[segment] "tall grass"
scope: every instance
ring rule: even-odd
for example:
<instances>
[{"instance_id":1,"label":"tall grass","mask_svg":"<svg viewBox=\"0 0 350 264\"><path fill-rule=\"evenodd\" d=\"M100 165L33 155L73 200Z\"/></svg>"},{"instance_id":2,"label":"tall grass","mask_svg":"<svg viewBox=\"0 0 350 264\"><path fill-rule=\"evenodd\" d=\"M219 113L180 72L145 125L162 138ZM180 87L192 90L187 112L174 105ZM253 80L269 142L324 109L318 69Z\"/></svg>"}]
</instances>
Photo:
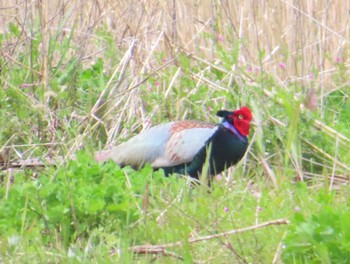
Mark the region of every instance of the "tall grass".
<instances>
[{"instance_id":1,"label":"tall grass","mask_svg":"<svg viewBox=\"0 0 350 264\"><path fill-rule=\"evenodd\" d=\"M144 111L143 88L157 85L155 92L169 98L175 88L196 93L202 84L213 91L193 104L203 106L210 100L217 99L216 107L228 107L226 97L210 98L214 91L226 91L234 97L237 105L241 103L250 103L252 94L259 95L255 100L257 111L267 112L264 118L278 114L263 108L271 95L278 93L280 88L300 101L310 88L315 89L318 97L317 116L324 117L326 110L336 117L341 114L339 109L332 109L327 99L338 93L345 95L348 81L346 77L349 30L348 11L350 3L341 3L305 1L190 1L186 2L166 1L120 1L113 3L102 1L56 1L22 2L14 4L10 1L2 1L0 10L3 23L2 36L3 71L3 83L24 97L27 92L33 95L26 99L29 108L35 108L39 104L49 123L47 127L55 131L55 109L77 102L75 92L82 87L76 87L78 70L102 62L100 79L90 85L86 79L84 110L82 115L96 122L94 128L102 124L107 130L114 126L108 137L109 144L118 135L128 133L123 130L121 121L136 118L141 126L145 126L154 113ZM188 116L188 106L183 95L171 99L171 118L183 118ZM12 68L27 69L26 73L14 82L10 79ZM64 91L69 102L60 103L58 99ZM196 112L202 116L210 114L199 106ZM180 83L184 75L192 82L185 84ZM211 72L217 73L217 77L207 77ZM183 65L185 57L190 68ZM107 112L102 106L108 104ZM37 126L42 129L39 118ZM268 97L265 92L273 92Z\"/></svg>"}]
</instances>

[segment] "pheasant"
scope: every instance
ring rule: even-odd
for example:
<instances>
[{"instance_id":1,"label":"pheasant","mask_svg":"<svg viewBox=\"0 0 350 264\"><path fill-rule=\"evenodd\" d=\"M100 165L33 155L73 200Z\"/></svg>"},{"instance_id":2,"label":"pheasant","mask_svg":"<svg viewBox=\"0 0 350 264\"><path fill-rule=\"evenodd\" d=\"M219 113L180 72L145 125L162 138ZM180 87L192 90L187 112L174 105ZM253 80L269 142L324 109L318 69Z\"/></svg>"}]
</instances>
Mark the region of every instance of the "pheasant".
<instances>
[{"instance_id":1,"label":"pheasant","mask_svg":"<svg viewBox=\"0 0 350 264\"><path fill-rule=\"evenodd\" d=\"M198 179L201 174L205 164L208 162L208 175L212 177L220 173L226 169L236 164L244 156L248 146L248 141L247 136L249 135L250 123L253 117L249 108L245 107L233 111L219 110L216 115L223 118L221 123L216 125L197 121L180 121L161 124L153 127L133 137L127 141L109 150L106 150L95 153L95 160L101 162L106 161L111 159L121 166L125 166L129 165L138 170L148 162L154 170L163 169L166 176L174 173L188 175L194 178Z\"/></svg>"}]
</instances>

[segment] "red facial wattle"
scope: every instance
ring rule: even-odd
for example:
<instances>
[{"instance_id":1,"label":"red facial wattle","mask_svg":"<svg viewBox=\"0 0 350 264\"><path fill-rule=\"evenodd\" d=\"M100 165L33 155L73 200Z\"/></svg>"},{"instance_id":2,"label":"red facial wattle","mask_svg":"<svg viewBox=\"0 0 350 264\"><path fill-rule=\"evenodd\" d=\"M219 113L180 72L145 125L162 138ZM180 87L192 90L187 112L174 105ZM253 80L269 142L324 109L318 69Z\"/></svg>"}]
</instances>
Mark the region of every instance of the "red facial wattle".
<instances>
[{"instance_id":1,"label":"red facial wattle","mask_svg":"<svg viewBox=\"0 0 350 264\"><path fill-rule=\"evenodd\" d=\"M250 128L250 123L244 120L236 119L235 124L235 128L239 131L241 135L246 136L250 135L249 134Z\"/></svg>"},{"instance_id":2,"label":"red facial wattle","mask_svg":"<svg viewBox=\"0 0 350 264\"><path fill-rule=\"evenodd\" d=\"M250 127L250 121L251 121L253 117L251 112L249 108L245 107L243 107L236 111L235 110L233 116L234 124L235 128L244 136L248 136L249 135Z\"/></svg>"}]
</instances>

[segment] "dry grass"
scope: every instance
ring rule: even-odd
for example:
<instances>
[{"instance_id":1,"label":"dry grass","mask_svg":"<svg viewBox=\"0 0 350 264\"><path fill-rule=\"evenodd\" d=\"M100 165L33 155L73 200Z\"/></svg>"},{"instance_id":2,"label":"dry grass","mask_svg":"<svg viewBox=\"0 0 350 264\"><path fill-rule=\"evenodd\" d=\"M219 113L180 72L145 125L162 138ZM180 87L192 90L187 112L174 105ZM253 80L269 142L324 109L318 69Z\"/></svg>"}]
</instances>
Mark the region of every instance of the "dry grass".
<instances>
[{"instance_id":1,"label":"dry grass","mask_svg":"<svg viewBox=\"0 0 350 264\"><path fill-rule=\"evenodd\" d=\"M22 28L21 37L18 41L22 44L9 47L4 53L11 57L19 50L29 44L34 24L39 25L43 37L42 46L44 64L49 39L55 37L63 37L74 27L74 39L87 61L93 60L96 53L96 27L107 26L113 33L115 43L117 47L126 49L135 38L136 42L133 58L138 69L144 67L143 63L152 49L165 51L171 57L179 46L191 53L201 55L205 54L209 61L215 60L215 52L211 43L219 40L229 52L232 48L232 41L241 39L240 60L241 65L257 67L269 72L273 72L283 80L287 77L293 79L309 75L312 68L318 69L321 74L320 79L327 79L332 70L336 58L344 59L349 45L349 2L321 1L207 1L120 1L116 3L109 1L15 1L4 0L0 4L1 29L4 34L7 30L8 23L14 23ZM286 68L283 72L277 65L281 62L286 63ZM210 34L211 39L202 37L204 32ZM264 52L263 56L258 56L260 52ZM43 65L43 76L46 70ZM150 69L153 65L147 65Z\"/></svg>"}]
</instances>

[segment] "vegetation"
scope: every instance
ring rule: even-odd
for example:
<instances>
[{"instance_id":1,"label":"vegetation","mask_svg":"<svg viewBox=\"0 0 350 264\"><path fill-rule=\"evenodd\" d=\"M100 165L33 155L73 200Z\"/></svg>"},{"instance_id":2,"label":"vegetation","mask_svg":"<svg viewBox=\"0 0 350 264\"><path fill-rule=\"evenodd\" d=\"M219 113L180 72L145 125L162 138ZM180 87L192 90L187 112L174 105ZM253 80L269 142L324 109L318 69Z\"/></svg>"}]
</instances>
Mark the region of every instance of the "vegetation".
<instances>
[{"instance_id":1,"label":"vegetation","mask_svg":"<svg viewBox=\"0 0 350 264\"><path fill-rule=\"evenodd\" d=\"M1 27L0 32L0 160L2 168L0 175L0 261L6 263L46 262L123 263L174 263L350 263L350 200L348 188L350 156L348 149L350 134L349 24L348 19L349 2L309 1L208 1L102 1L5 1L0 2ZM167 178L147 167L140 171L119 167L113 163L97 164L92 159L93 151L121 142L154 124L179 119L197 119L216 122L215 112L220 109L234 109L246 104L253 110L256 126L252 129L249 152L237 166L216 177L211 190L206 185L194 187L188 179L175 176ZM46 159L65 157L54 166L10 168L12 162L34 158Z\"/></svg>"}]
</instances>

